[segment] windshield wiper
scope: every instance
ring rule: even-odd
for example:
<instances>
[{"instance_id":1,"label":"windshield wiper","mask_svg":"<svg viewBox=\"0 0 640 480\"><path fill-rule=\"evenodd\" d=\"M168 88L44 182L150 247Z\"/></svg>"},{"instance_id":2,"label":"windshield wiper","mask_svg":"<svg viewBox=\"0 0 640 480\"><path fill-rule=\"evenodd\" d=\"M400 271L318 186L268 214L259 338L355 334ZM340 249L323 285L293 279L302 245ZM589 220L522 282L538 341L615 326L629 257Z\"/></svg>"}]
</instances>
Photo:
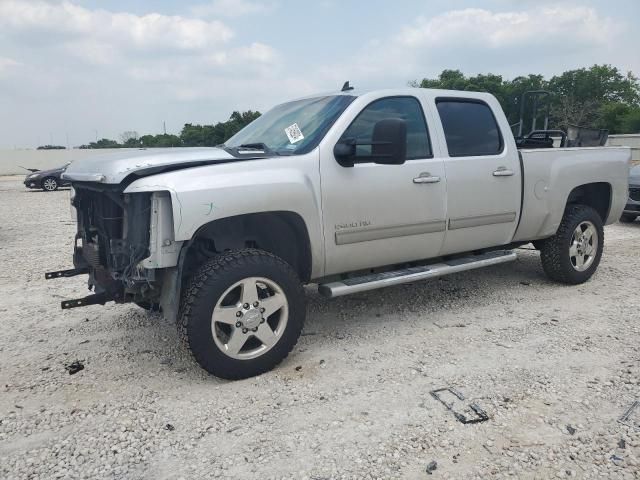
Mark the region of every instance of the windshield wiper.
<instances>
[{"instance_id":1,"label":"windshield wiper","mask_svg":"<svg viewBox=\"0 0 640 480\"><path fill-rule=\"evenodd\" d=\"M257 142L253 143L242 144L238 146L233 147L229 147L223 144L219 147L224 148L224 149L235 153L252 152L259 152L267 154L273 154L278 155L278 153L269 148L265 143Z\"/></svg>"},{"instance_id":2,"label":"windshield wiper","mask_svg":"<svg viewBox=\"0 0 640 480\"><path fill-rule=\"evenodd\" d=\"M242 144L235 148L239 149L238 150L242 149L247 150L257 150L266 152L270 151L269 147L264 143L258 142L259 143L254 143Z\"/></svg>"}]
</instances>

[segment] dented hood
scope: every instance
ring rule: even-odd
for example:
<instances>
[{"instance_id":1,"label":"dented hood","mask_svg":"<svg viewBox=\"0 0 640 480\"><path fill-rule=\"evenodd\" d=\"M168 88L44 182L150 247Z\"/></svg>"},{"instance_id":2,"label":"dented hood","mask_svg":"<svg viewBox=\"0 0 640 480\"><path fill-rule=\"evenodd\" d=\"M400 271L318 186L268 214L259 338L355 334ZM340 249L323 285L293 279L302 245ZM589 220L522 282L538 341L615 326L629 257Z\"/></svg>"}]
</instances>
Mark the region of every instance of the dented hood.
<instances>
[{"instance_id":1,"label":"dented hood","mask_svg":"<svg viewBox=\"0 0 640 480\"><path fill-rule=\"evenodd\" d=\"M70 164L62 176L65 180L84 182L97 182L107 184L119 184L128 177L137 178L157 173L171 169L184 168L211 163L245 160L246 158L236 158L221 148L172 148L150 149L129 149L118 152L92 156L77 160Z\"/></svg>"}]
</instances>

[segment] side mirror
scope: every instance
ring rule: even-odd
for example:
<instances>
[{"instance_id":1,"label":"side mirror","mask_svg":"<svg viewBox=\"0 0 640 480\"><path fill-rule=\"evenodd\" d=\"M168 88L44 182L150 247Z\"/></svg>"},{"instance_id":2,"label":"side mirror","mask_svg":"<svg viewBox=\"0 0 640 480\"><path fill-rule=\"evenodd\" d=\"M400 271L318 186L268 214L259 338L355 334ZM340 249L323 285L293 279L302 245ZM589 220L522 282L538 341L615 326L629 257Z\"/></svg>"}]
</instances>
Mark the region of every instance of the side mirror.
<instances>
[{"instance_id":1,"label":"side mirror","mask_svg":"<svg viewBox=\"0 0 640 480\"><path fill-rule=\"evenodd\" d=\"M401 119L393 118L381 120L375 124L371 143L372 147L371 152L373 161L378 164L403 164L406 160L407 130L405 121Z\"/></svg>"},{"instance_id":2,"label":"side mirror","mask_svg":"<svg viewBox=\"0 0 640 480\"><path fill-rule=\"evenodd\" d=\"M407 139L406 126L406 122L401 119L391 118L378 121L374 126L371 141L367 142L361 142L354 139L344 139L335 145L334 150L334 155L339 164L345 167L353 167L355 163L360 163L373 162L379 164L397 165L405 163L406 157L406 145ZM371 147L369 155L358 155L357 148L358 145L365 145Z\"/></svg>"}]
</instances>

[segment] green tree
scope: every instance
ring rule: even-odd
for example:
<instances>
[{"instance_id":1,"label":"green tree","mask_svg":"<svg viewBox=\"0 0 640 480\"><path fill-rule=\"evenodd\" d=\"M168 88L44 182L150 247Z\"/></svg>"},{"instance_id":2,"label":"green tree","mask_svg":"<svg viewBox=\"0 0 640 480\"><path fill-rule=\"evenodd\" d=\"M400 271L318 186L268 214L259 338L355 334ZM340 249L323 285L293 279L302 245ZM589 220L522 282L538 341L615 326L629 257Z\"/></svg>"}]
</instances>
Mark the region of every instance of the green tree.
<instances>
[{"instance_id":1,"label":"green tree","mask_svg":"<svg viewBox=\"0 0 640 480\"><path fill-rule=\"evenodd\" d=\"M626 133L639 131L637 120L640 115L640 85L637 78L631 72L624 74L610 65L595 65L591 67L567 71L548 80L544 79L542 75L533 74L517 77L512 80L504 80L501 76L492 74L483 74L467 77L460 70L444 70L437 78L411 82L410 85L425 88L436 88L472 91L483 91L491 93L499 100L511 125L519 121L522 94L529 90L546 90L550 92L551 111L549 128L560 128L565 129L570 125L575 125L609 129L611 133ZM524 108L525 132L531 117L532 103L528 102ZM542 118L542 111L538 117Z\"/></svg>"},{"instance_id":2,"label":"green tree","mask_svg":"<svg viewBox=\"0 0 640 480\"><path fill-rule=\"evenodd\" d=\"M44 146L39 146L38 145L37 150L57 150L66 149L66 147L65 146L53 145L42 145Z\"/></svg>"},{"instance_id":3,"label":"green tree","mask_svg":"<svg viewBox=\"0 0 640 480\"><path fill-rule=\"evenodd\" d=\"M115 148L119 148L121 145L117 141L109 139L103 138L95 142L91 142L87 145L83 145L78 148L85 149L94 149Z\"/></svg>"},{"instance_id":4,"label":"green tree","mask_svg":"<svg viewBox=\"0 0 640 480\"><path fill-rule=\"evenodd\" d=\"M214 125L201 125L185 124L181 132L180 137L183 146L215 146L223 143L243 128L261 115L260 112L250 110L243 112L234 111L226 122L219 122Z\"/></svg>"},{"instance_id":5,"label":"green tree","mask_svg":"<svg viewBox=\"0 0 640 480\"><path fill-rule=\"evenodd\" d=\"M621 122L620 133L640 133L640 107L634 107L627 113L622 117Z\"/></svg>"}]
</instances>

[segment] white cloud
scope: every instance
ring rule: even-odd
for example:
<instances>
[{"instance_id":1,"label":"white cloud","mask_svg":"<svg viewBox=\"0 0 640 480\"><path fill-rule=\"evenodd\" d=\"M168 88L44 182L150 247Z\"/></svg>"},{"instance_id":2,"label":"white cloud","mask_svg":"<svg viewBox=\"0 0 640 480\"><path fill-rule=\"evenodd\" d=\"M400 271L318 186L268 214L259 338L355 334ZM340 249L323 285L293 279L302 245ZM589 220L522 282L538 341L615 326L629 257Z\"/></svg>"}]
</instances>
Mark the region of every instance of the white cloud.
<instances>
[{"instance_id":1,"label":"white cloud","mask_svg":"<svg viewBox=\"0 0 640 480\"><path fill-rule=\"evenodd\" d=\"M449 11L429 17L419 17L412 23L401 27L387 38L370 39L351 61L345 64L323 69L327 73L346 70L353 72L352 78L361 77L374 86L383 81L405 82L409 80L434 75L446 68L459 69L468 74L492 72L510 77L530 73L554 74L570 69L598 63L613 63L625 68L639 67L633 47L625 48L630 42L621 41L625 26L591 8L575 6L549 7L498 12L475 8Z\"/></svg>"},{"instance_id":2,"label":"white cloud","mask_svg":"<svg viewBox=\"0 0 640 480\"><path fill-rule=\"evenodd\" d=\"M605 43L614 29L613 21L599 17L592 8L566 7L560 8L547 7L530 11L516 12L494 12L475 8L452 11L430 18L421 17L412 25L406 26L396 38L398 44L410 47L449 47L453 45L462 45L472 48L479 47L497 49L525 45L529 47L557 42L556 46L561 50L568 43L578 43L585 47Z\"/></svg>"},{"instance_id":3,"label":"white cloud","mask_svg":"<svg viewBox=\"0 0 640 480\"><path fill-rule=\"evenodd\" d=\"M272 46L254 39L244 42L237 41L231 28L219 20L157 13L136 14L88 8L69 1L21 0L0 0L0 101L5 107L5 118L14 118L11 125L0 125L0 144L36 144L36 138L25 138L35 129L70 131L71 143L80 144L93 137L92 129L98 130L101 136L116 138L120 131L128 129L156 133L158 118L167 120L168 127L175 121L174 132L187 122L213 122L226 119L230 112L239 108L264 109L280 97L276 86L283 83L282 56Z\"/></svg>"},{"instance_id":4,"label":"white cloud","mask_svg":"<svg viewBox=\"0 0 640 480\"><path fill-rule=\"evenodd\" d=\"M282 11L271 23L252 18L242 22L237 17L270 13L281 0L200 0L200 6L183 14L112 12L102 8L90 8L78 0L0 0L0 101L5 122L0 122L0 145L38 145L36 136L65 138L68 132L73 145L90 141L98 129L99 135L116 139L124 129L156 134L166 119L169 131L178 132L184 123L209 123L226 119L231 110L264 109L286 99L337 88L347 79L360 88L404 86L407 81L436 75L445 68L458 68L468 74L492 72L511 77L528 73L552 74L595 63L608 63L640 73L640 58L635 50L638 34L623 22L610 20L606 11L566 5L561 9L546 1L540 8L528 0L495 2L504 6L499 12L482 9L462 9L414 19L405 25L389 24L384 28L326 31L300 38L292 33L301 21L309 22L305 9ZM317 0L348 15L360 15L360 8L329 0ZM229 25L231 16L239 27L237 33ZM376 32L369 37L362 33L367 31ZM156 9L156 2L145 2Z\"/></svg>"},{"instance_id":5,"label":"white cloud","mask_svg":"<svg viewBox=\"0 0 640 480\"><path fill-rule=\"evenodd\" d=\"M191 8L192 13L199 17L213 17L217 16L228 17L238 17L248 15L268 12L273 8L273 4L269 4L251 0L213 0L208 3L195 6Z\"/></svg>"},{"instance_id":6,"label":"white cloud","mask_svg":"<svg viewBox=\"0 0 640 480\"><path fill-rule=\"evenodd\" d=\"M11 58L5 57L0 57L0 75L3 75L8 73L20 65L19 62L18 62Z\"/></svg>"},{"instance_id":7,"label":"white cloud","mask_svg":"<svg viewBox=\"0 0 640 480\"><path fill-rule=\"evenodd\" d=\"M51 3L43 1L3 0L0 3L0 27L5 35L13 34L27 38L29 42L56 43L65 45L70 51L93 62L96 55L104 55L108 59L139 53L175 51L184 53L210 50L228 42L233 36L232 30L220 21L212 21L153 13L142 15L136 15L129 13L115 13L104 10L92 10L64 1L60 3Z\"/></svg>"}]
</instances>

